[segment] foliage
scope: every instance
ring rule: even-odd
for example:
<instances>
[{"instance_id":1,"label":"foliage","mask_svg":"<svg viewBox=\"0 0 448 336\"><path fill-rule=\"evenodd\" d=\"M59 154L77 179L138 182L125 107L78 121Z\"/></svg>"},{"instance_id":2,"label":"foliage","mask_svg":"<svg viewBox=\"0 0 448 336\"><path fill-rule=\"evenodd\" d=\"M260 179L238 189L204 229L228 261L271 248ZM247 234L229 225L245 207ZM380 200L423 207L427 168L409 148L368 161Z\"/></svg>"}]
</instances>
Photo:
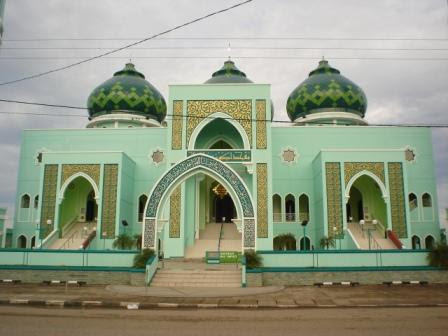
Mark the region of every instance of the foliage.
<instances>
[{"instance_id":1,"label":"foliage","mask_svg":"<svg viewBox=\"0 0 448 336\"><path fill-rule=\"evenodd\" d=\"M246 258L246 267L249 269L258 268L262 266L262 259L261 255L257 254L254 250L246 250L244 254Z\"/></svg>"},{"instance_id":2,"label":"foliage","mask_svg":"<svg viewBox=\"0 0 448 336\"><path fill-rule=\"evenodd\" d=\"M448 245L443 243L437 243L435 247L431 249L427 257L430 266L433 266L448 269Z\"/></svg>"},{"instance_id":3,"label":"foliage","mask_svg":"<svg viewBox=\"0 0 448 336\"><path fill-rule=\"evenodd\" d=\"M334 237L330 236L324 236L320 241L320 247L323 248L327 249L327 250L331 247L335 247L336 243Z\"/></svg>"},{"instance_id":4,"label":"foliage","mask_svg":"<svg viewBox=\"0 0 448 336\"><path fill-rule=\"evenodd\" d=\"M285 234L282 234L274 238L274 250L296 250L296 240L293 234L289 233Z\"/></svg>"},{"instance_id":5,"label":"foliage","mask_svg":"<svg viewBox=\"0 0 448 336\"><path fill-rule=\"evenodd\" d=\"M133 267L136 268L145 268L146 266L146 264L150 257L154 256L154 250L150 249L143 249L139 254L135 255L133 263Z\"/></svg>"},{"instance_id":6,"label":"foliage","mask_svg":"<svg viewBox=\"0 0 448 336\"><path fill-rule=\"evenodd\" d=\"M139 251L140 250L142 249L142 234L136 234L138 235L134 235L135 245Z\"/></svg>"},{"instance_id":7,"label":"foliage","mask_svg":"<svg viewBox=\"0 0 448 336\"><path fill-rule=\"evenodd\" d=\"M113 243L113 248L116 248L122 250L131 249L134 245L134 240L128 235L123 233L119 235L118 235L114 242Z\"/></svg>"}]
</instances>

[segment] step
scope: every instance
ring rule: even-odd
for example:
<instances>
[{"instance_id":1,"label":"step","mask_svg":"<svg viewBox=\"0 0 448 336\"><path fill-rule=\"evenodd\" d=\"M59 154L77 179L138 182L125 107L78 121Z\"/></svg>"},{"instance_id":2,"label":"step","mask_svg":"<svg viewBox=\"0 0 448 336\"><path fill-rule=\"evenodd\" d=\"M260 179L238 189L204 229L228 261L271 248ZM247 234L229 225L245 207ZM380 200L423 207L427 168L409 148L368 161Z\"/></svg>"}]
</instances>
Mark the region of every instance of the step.
<instances>
[{"instance_id":1,"label":"step","mask_svg":"<svg viewBox=\"0 0 448 336\"><path fill-rule=\"evenodd\" d=\"M215 282L209 283L199 283L201 284L194 282L179 282L159 283L158 283L154 281L151 283L151 287L174 287L178 288L185 287L189 287L210 288L236 288L241 287L241 283L240 282L236 283L219 283Z\"/></svg>"}]
</instances>

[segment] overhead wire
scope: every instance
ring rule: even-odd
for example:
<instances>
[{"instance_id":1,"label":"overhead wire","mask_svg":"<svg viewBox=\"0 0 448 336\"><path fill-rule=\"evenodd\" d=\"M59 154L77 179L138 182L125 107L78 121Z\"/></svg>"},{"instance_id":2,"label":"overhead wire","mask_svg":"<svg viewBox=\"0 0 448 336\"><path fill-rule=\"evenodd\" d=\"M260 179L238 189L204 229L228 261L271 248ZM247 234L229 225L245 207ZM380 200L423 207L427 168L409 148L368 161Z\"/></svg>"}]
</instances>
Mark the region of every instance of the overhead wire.
<instances>
[{"instance_id":1,"label":"overhead wire","mask_svg":"<svg viewBox=\"0 0 448 336\"><path fill-rule=\"evenodd\" d=\"M84 110L88 110L87 107L74 106L58 104L51 104L16 100L4 99L0 99L0 102L21 104L55 108L62 108ZM28 112L0 111L0 114L13 115L24 115L41 116L64 117L89 117L84 114L46 113ZM448 124L369 124L369 126L398 127L419 127L442 128L448 128ZM229 120L259 122L259 121L270 123L290 123L290 122L282 120L261 119L255 118L242 118L220 117L218 119ZM195 116L166 114L167 120L184 119L188 118L193 119L217 119L216 117L210 116ZM335 125L331 122L326 123L320 123L322 124Z\"/></svg>"},{"instance_id":2,"label":"overhead wire","mask_svg":"<svg viewBox=\"0 0 448 336\"><path fill-rule=\"evenodd\" d=\"M82 64L107 56L129 48L143 43L169 33L201 21L211 17L231 10L249 3L254 0L245 0L234 5L212 12L174 27L155 34L137 41L101 54L85 59L84 60L43 72L13 80L8 81L0 83L0 86L4 86L7 85L37 78L53 73L69 69Z\"/></svg>"}]
</instances>

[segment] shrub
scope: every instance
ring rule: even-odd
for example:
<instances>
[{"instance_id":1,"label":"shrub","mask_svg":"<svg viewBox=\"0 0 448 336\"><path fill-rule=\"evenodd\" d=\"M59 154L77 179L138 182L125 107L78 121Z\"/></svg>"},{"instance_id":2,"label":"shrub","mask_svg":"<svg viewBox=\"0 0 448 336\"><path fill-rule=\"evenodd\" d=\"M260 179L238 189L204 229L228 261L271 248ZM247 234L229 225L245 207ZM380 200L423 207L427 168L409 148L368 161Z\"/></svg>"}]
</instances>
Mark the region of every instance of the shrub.
<instances>
[{"instance_id":1,"label":"shrub","mask_svg":"<svg viewBox=\"0 0 448 336\"><path fill-rule=\"evenodd\" d=\"M139 235L134 235L135 244L138 250L141 250L142 248L142 234L137 234Z\"/></svg>"},{"instance_id":2,"label":"shrub","mask_svg":"<svg viewBox=\"0 0 448 336\"><path fill-rule=\"evenodd\" d=\"M335 247L335 241L334 237L330 236L329 237L325 236L320 240L320 247L323 248L327 249L327 250L331 247Z\"/></svg>"},{"instance_id":3,"label":"shrub","mask_svg":"<svg viewBox=\"0 0 448 336\"><path fill-rule=\"evenodd\" d=\"M438 243L435 247L431 249L427 257L430 266L440 267L441 268L448 269L448 244Z\"/></svg>"},{"instance_id":4,"label":"shrub","mask_svg":"<svg viewBox=\"0 0 448 336\"><path fill-rule=\"evenodd\" d=\"M117 248L123 250L127 249L131 249L134 245L134 241L131 237L126 234L123 233L123 234L118 235L113 243L113 248Z\"/></svg>"},{"instance_id":5,"label":"shrub","mask_svg":"<svg viewBox=\"0 0 448 336\"><path fill-rule=\"evenodd\" d=\"M254 250L246 250L244 254L246 258L246 267L249 269L258 268L262 266L262 259L261 255L257 254Z\"/></svg>"},{"instance_id":6,"label":"shrub","mask_svg":"<svg viewBox=\"0 0 448 336\"><path fill-rule=\"evenodd\" d=\"M145 268L146 266L146 264L150 257L154 256L154 250L150 249L143 249L139 254L135 255L133 265L134 268Z\"/></svg>"},{"instance_id":7,"label":"shrub","mask_svg":"<svg viewBox=\"0 0 448 336\"><path fill-rule=\"evenodd\" d=\"M293 234L289 233L285 234L282 234L274 238L274 250L296 250L296 240Z\"/></svg>"}]
</instances>

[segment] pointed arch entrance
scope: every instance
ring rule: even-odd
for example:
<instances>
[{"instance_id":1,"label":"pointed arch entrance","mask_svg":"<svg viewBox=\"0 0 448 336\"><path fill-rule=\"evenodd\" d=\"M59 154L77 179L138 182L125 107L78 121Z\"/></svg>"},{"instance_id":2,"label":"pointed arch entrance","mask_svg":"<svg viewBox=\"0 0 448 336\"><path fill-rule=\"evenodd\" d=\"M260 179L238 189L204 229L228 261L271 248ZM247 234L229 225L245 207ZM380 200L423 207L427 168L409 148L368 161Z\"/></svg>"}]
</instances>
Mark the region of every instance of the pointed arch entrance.
<instances>
[{"instance_id":1,"label":"pointed arch entrance","mask_svg":"<svg viewBox=\"0 0 448 336\"><path fill-rule=\"evenodd\" d=\"M211 177L224 186L229 193L235 204L237 219L241 221L242 241L243 248L255 248L255 243L256 221L254 215L254 208L251 196L245 184L235 171L228 165L212 157L205 154L196 154L176 164L167 171L159 180L155 185L149 195L145 210L145 216L143 232L143 244L144 248L157 249L157 235L164 223L161 219L161 209L174 189L190 177L199 173L202 173Z\"/></svg>"}]
</instances>

